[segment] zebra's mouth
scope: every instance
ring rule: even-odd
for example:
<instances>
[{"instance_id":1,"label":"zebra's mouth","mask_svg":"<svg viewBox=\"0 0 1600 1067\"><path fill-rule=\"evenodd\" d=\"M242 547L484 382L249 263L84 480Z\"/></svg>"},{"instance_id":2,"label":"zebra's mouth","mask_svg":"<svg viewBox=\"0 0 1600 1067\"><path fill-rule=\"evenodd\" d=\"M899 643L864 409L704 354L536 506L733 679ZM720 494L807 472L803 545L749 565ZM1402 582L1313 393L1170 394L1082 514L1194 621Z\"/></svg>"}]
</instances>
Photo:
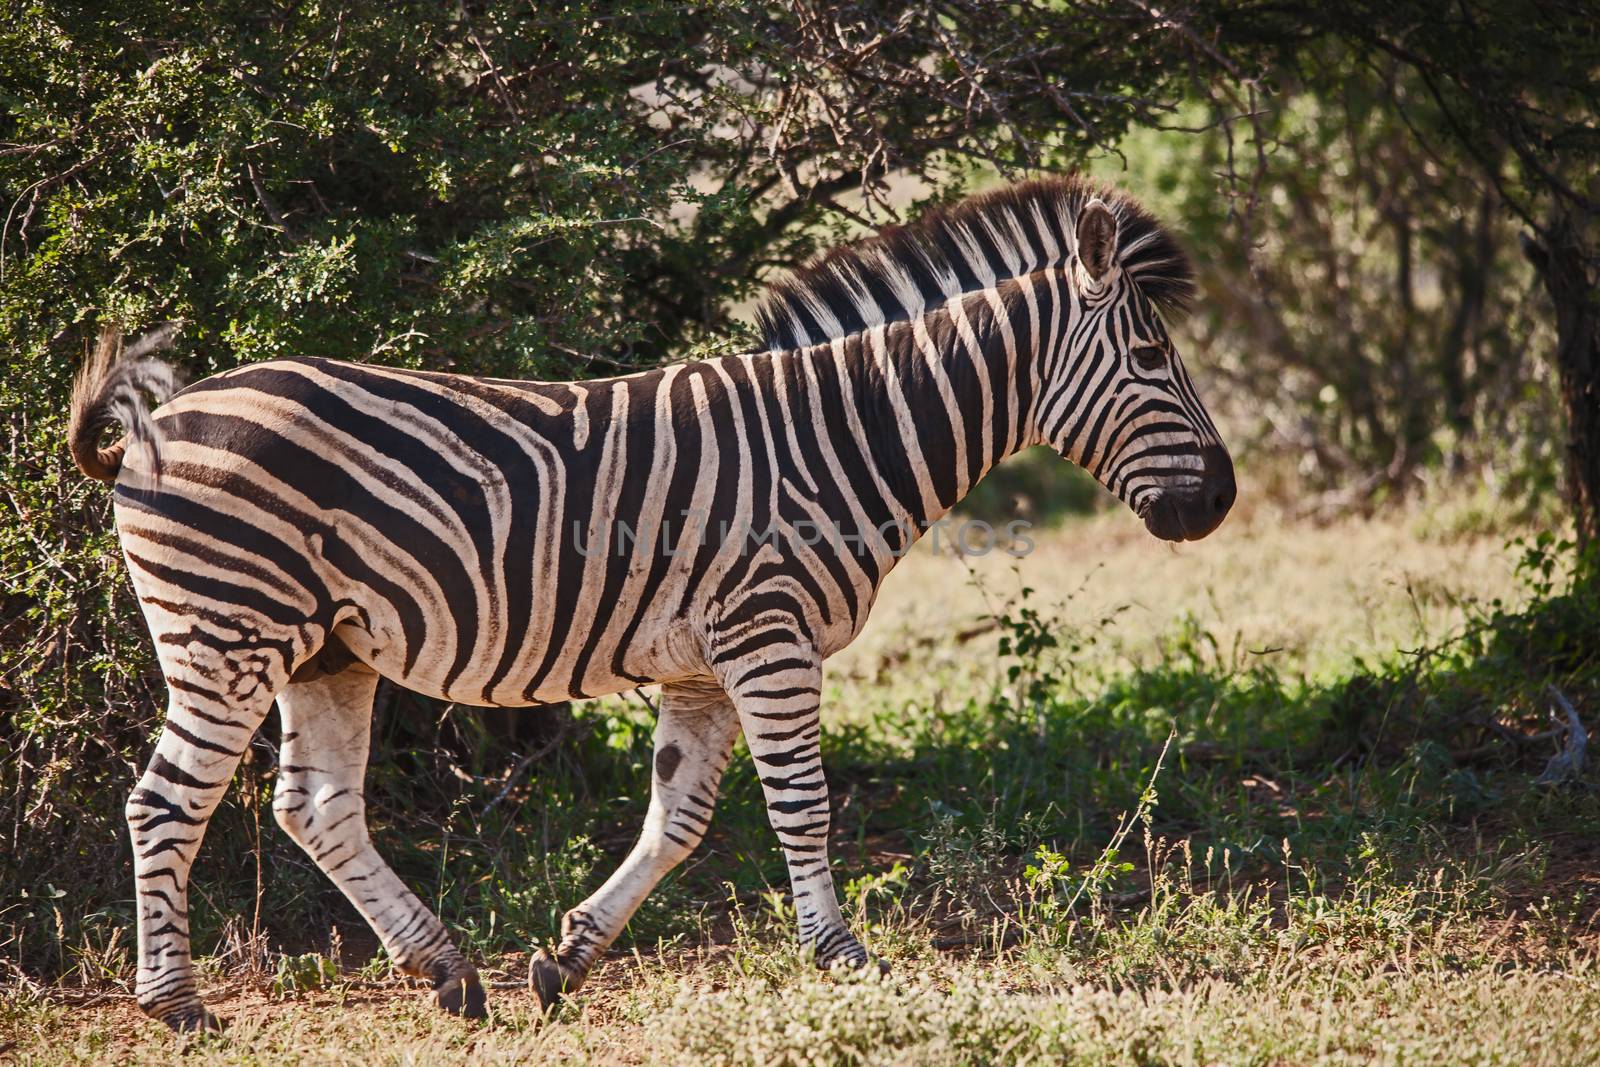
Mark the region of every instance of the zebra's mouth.
<instances>
[{"instance_id":1,"label":"zebra's mouth","mask_svg":"<svg viewBox=\"0 0 1600 1067\"><path fill-rule=\"evenodd\" d=\"M1164 492L1148 500L1138 513L1151 534L1163 540L1177 542L1200 540L1214 531L1221 523L1232 503L1231 492L1225 495L1202 490L1194 492Z\"/></svg>"},{"instance_id":2,"label":"zebra's mouth","mask_svg":"<svg viewBox=\"0 0 1600 1067\"><path fill-rule=\"evenodd\" d=\"M1232 462L1222 447L1213 445L1200 450L1203 474L1197 482L1161 488L1141 502L1137 512L1151 534L1166 541L1175 542L1199 540L1216 530L1233 506L1237 490Z\"/></svg>"},{"instance_id":3,"label":"zebra's mouth","mask_svg":"<svg viewBox=\"0 0 1600 1067\"><path fill-rule=\"evenodd\" d=\"M1146 501L1140 511L1140 516L1149 532L1160 539L1172 542L1180 542L1190 539L1178 507L1173 502L1169 496L1161 495Z\"/></svg>"}]
</instances>

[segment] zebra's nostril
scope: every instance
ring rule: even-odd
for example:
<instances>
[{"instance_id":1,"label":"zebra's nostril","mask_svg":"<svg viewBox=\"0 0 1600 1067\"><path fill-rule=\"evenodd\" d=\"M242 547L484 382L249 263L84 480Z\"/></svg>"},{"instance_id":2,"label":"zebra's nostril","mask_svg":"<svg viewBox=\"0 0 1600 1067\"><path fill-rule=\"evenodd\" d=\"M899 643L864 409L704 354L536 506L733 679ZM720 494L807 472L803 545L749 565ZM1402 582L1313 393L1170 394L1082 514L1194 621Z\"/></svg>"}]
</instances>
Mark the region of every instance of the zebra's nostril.
<instances>
[{"instance_id":1,"label":"zebra's nostril","mask_svg":"<svg viewBox=\"0 0 1600 1067\"><path fill-rule=\"evenodd\" d=\"M1209 493L1203 498L1209 506L1210 513L1218 522L1230 510L1236 498L1237 490L1231 458L1223 447L1212 445L1202 450L1205 477L1210 489Z\"/></svg>"}]
</instances>

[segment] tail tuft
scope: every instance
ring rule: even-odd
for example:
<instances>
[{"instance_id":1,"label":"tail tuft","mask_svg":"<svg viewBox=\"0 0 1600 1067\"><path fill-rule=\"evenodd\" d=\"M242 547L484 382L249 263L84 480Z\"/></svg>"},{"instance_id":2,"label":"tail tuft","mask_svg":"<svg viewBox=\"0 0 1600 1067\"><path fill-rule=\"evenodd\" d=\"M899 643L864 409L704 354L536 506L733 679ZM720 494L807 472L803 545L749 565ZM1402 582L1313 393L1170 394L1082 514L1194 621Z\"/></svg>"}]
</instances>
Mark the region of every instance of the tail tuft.
<instances>
[{"instance_id":1,"label":"tail tuft","mask_svg":"<svg viewBox=\"0 0 1600 1067\"><path fill-rule=\"evenodd\" d=\"M85 475L106 482L115 482L128 449L138 453L144 465L158 477L160 433L151 417L146 396L159 406L180 387L174 368L148 355L169 345L182 324L167 322L125 346L121 330L114 326L102 327L95 350L74 381L69 417L68 446L76 464ZM116 443L103 447L99 443L106 429L119 424L126 433Z\"/></svg>"}]
</instances>

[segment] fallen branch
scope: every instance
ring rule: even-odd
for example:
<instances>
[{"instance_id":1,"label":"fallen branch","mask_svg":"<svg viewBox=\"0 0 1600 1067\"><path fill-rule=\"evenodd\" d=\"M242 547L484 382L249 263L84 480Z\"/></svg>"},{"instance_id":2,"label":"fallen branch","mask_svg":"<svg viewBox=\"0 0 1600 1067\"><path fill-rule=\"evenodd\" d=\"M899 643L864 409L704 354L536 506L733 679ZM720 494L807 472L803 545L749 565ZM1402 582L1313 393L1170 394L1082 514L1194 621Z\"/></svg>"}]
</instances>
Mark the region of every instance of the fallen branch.
<instances>
[{"instance_id":1,"label":"fallen branch","mask_svg":"<svg viewBox=\"0 0 1600 1067\"><path fill-rule=\"evenodd\" d=\"M1551 757L1544 770L1535 781L1535 785L1552 786L1578 780L1585 766L1588 736L1573 706L1553 683L1547 690L1555 707L1552 711L1552 717L1559 719L1556 715L1557 710L1564 714L1566 719L1565 727L1566 739L1561 751Z\"/></svg>"}]
</instances>

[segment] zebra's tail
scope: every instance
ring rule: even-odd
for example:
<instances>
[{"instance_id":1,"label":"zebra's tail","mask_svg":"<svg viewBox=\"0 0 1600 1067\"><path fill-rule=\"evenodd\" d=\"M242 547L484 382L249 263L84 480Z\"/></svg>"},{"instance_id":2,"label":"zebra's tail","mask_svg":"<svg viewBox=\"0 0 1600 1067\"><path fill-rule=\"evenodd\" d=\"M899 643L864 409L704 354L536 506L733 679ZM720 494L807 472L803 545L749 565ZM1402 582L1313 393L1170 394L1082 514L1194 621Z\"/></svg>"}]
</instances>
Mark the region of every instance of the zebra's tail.
<instances>
[{"instance_id":1,"label":"zebra's tail","mask_svg":"<svg viewBox=\"0 0 1600 1067\"><path fill-rule=\"evenodd\" d=\"M149 355L169 345L182 323L165 323L126 345L121 330L115 326L102 327L95 350L75 378L70 405L68 443L74 461L85 475L106 482L114 482L129 449L139 454L145 466L158 478L161 434L151 417L147 397L159 406L180 387L174 368ZM99 445L105 430L119 424L126 433L110 446Z\"/></svg>"}]
</instances>

